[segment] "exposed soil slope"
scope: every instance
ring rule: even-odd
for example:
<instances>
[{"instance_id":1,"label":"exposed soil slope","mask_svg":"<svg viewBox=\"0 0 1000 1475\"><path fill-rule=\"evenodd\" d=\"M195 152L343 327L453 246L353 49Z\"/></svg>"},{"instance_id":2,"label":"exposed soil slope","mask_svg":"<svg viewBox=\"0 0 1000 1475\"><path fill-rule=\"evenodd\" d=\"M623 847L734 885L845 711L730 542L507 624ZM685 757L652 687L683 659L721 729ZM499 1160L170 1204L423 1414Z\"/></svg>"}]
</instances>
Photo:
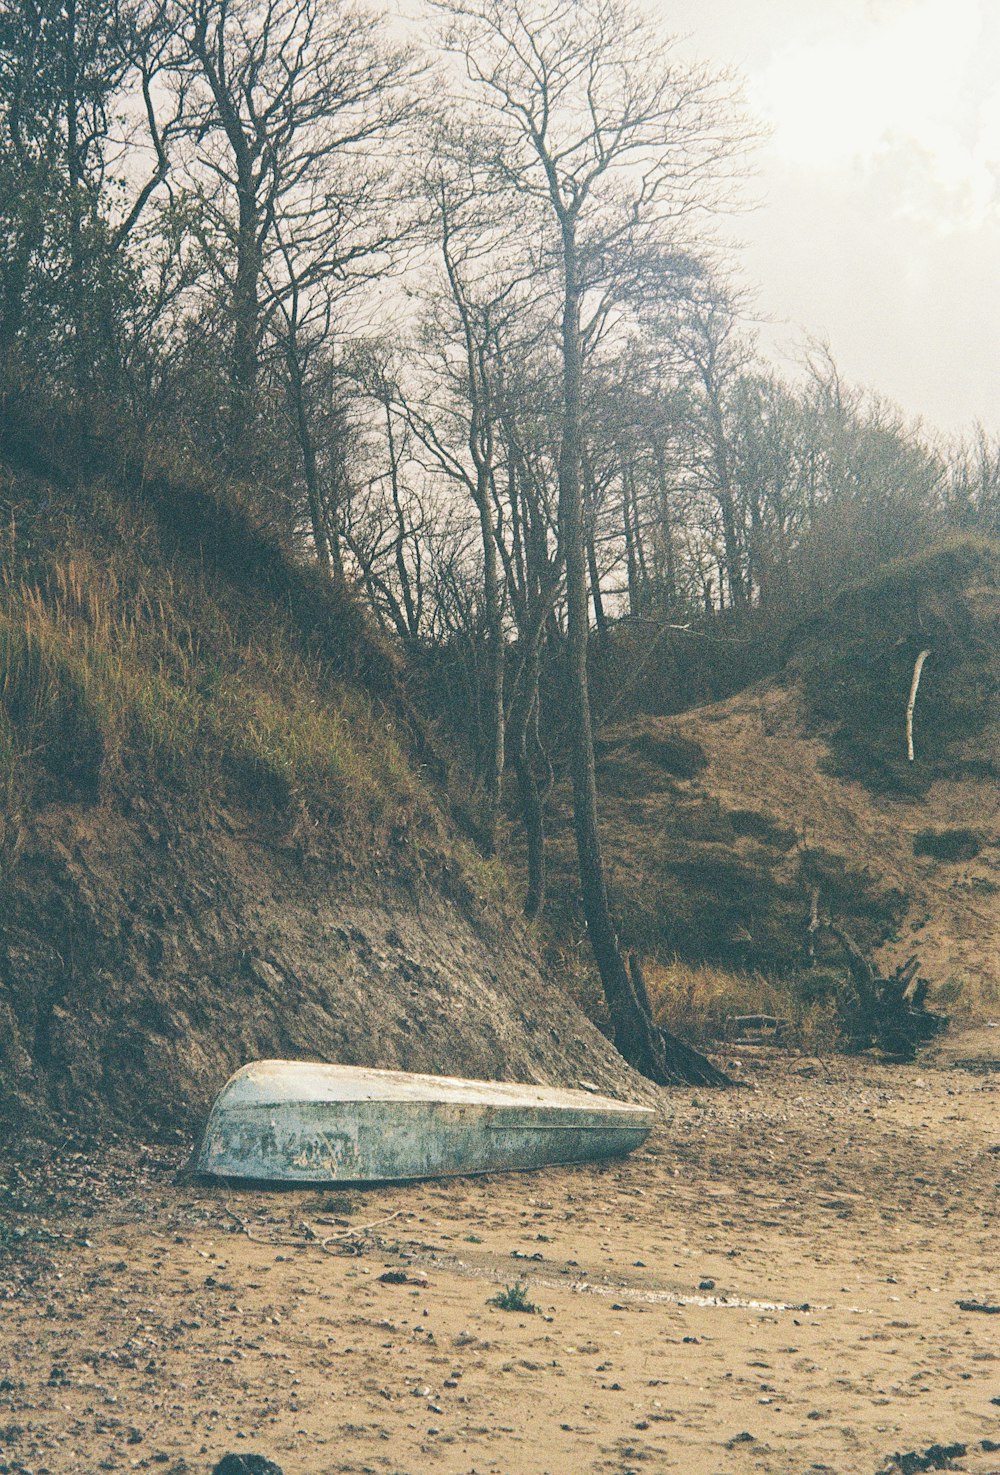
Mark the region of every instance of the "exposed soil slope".
<instances>
[{"instance_id":1,"label":"exposed soil slope","mask_svg":"<svg viewBox=\"0 0 1000 1475\"><path fill-rule=\"evenodd\" d=\"M790 639L783 673L729 699L670 718L644 717L602 732L598 745L599 784L611 888L626 944L667 966L673 960L800 979L805 1002L832 997L844 976L845 952L831 932L809 928L811 916L828 917L890 966L916 953L946 1010L974 1017L1000 1002L1000 548L985 540L957 539L885 569L867 583L846 589ZM562 937L571 936L574 899L567 797L560 794L555 829L554 893ZM928 652L915 709L916 762L907 759L905 714L914 663L921 650Z\"/></svg>"},{"instance_id":2,"label":"exposed soil slope","mask_svg":"<svg viewBox=\"0 0 1000 1475\"><path fill-rule=\"evenodd\" d=\"M629 940L666 960L673 954L737 968L791 970L807 967L812 890L817 887L820 909L835 916L888 964L918 953L923 972L949 1007L975 1014L1000 1002L1000 787L992 777L935 778L921 796L884 795L830 770L830 746L812 727L800 686L791 682L762 684L725 702L667 719L649 719L605 734L602 803L614 890L622 908ZM952 861L920 853L922 836L965 830L975 835L979 853ZM702 756L696 771L683 778L656 761L657 751L673 769L684 744ZM975 739L975 755L995 762L1000 748L995 726Z\"/></svg>"},{"instance_id":3,"label":"exposed soil slope","mask_svg":"<svg viewBox=\"0 0 1000 1475\"><path fill-rule=\"evenodd\" d=\"M922 798L911 800L875 795L860 784L827 772L825 742L807 735L796 691L773 688L743 695L721 706L710 721L695 713L682 722L681 730L697 736L709 757L712 793L726 806L760 810L795 831L801 846L821 847L842 858L847 867L867 871L875 885L900 893L906 906L880 953L887 962L896 963L916 951L922 960L924 973L940 987L952 979L966 979L987 1005L1000 996L1000 786L991 778L936 779ZM926 830L967 829L980 836L982 848L976 857L951 863L915 854L915 840ZM977 751L998 756L996 729L977 742Z\"/></svg>"},{"instance_id":4,"label":"exposed soil slope","mask_svg":"<svg viewBox=\"0 0 1000 1475\"><path fill-rule=\"evenodd\" d=\"M172 824L162 813L126 820L109 807L42 815L20 860L12 905L0 927L0 1065L7 1108L18 1114L74 1113L145 1132L194 1124L227 1074L249 1059L279 1056L572 1085L588 1078L620 1094L634 1094L639 1080L558 988L544 982L526 936L500 913L468 896L459 900L358 863L353 876L321 859L304 859L292 848L237 833L235 817L221 814L198 834Z\"/></svg>"},{"instance_id":5,"label":"exposed soil slope","mask_svg":"<svg viewBox=\"0 0 1000 1475\"><path fill-rule=\"evenodd\" d=\"M644 1089L604 1038L542 974L528 935L504 910L502 875L480 860L454 821L446 769L398 685L397 662L344 591L295 559L242 504L183 468L157 469L153 457L91 440L70 447L0 402L0 594L0 1122L46 1132L61 1115L147 1133L192 1124L230 1071L252 1057L279 1055L562 1084L588 1079L617 1094Z\"/></svg>"}]
</instances>

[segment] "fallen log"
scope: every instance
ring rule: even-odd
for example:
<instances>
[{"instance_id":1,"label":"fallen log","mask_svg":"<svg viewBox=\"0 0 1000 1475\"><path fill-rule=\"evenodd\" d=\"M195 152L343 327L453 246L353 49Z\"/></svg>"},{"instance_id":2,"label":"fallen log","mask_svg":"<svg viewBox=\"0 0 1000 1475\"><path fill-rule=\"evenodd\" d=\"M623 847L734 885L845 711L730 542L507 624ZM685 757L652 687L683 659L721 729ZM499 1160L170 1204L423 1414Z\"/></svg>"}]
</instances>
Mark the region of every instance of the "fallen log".
<instances>
[{"instance_id":1,"label":"fallen log","mask_svg":"<svg viewBox=\"0 0 1000 1475\"><path fill-rule=\"evenodd\" d=\"M919 960L913 955L888 975L882 975L846 929L826 917L822 924L840 944L846 955L853 988L851 993L840 1001L841 1031L846 1044L855 1050L877 1049L896 1060L912 1060L920 1048L947 1026L948 1017L927 1008L928 980L919 977Z\"/></svg>"}]
</instances>

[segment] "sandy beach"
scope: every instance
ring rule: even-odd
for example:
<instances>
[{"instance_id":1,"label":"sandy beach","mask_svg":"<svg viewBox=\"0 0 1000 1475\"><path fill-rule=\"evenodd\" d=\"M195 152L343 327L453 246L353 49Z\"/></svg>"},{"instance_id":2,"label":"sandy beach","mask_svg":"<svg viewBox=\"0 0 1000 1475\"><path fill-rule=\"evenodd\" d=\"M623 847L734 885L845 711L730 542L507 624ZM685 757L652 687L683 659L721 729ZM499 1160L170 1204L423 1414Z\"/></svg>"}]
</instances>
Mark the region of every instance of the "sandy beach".
<instances>
[{"instance_id":1,"label":"sandy beach","mask_svg":"<svg viewBox=\"0 0 1000 1475\"><path fill-rule=\"evenodd\" d=\"M179 1179L185 1145L89 1151L78 1143L4 1171L0 1280L0 1470L25 1475L93 1475L97 1471L207 1472L226 1451L266 1453L292 1475L579 1475L648 1472L874 1475L880 1470L1000 1470L1000 1314L996 1205L1000 1161L999 1076L991 1068L992 1031L949 1043L950 1060L976 1057L973 1069L941 1059L906 1068L745 1052L738 1065L749 1089L726 1093L664 1092L662 1119L646 1147L625 1162L524 1175L418 1184L384 1190L233 1191ZM536 1312L504 1311L489 1301L517 1281Z\"/></svg>"}]
</instances>

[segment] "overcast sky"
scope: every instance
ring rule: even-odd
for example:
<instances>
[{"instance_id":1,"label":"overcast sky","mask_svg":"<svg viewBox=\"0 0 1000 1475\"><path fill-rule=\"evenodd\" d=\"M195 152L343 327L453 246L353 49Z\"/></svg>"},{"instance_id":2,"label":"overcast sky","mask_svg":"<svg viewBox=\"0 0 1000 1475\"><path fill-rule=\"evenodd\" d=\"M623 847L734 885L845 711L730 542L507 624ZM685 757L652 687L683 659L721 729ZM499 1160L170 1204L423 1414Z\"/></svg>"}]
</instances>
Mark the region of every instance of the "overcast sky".
<instances>
[{"instance_id":1,"label":"overcast sky","mask_svg":"<svg viewBox=\"0 0 1000 1475\"><path fill-rule=\"evenodd\" d=\"M935 428L958 432L977 420L1000 432L1000 0L645 0L659 11L667 31L688 35L687 48L704 60L733 65L743 73L750 108L772 131L757 152L756 210L738 222L744 274L759 290L758 305L774 322L765 333L775 352L791 348L801 331L826 336L846 377L877 388Z\"/></svg>"}]
</instances>

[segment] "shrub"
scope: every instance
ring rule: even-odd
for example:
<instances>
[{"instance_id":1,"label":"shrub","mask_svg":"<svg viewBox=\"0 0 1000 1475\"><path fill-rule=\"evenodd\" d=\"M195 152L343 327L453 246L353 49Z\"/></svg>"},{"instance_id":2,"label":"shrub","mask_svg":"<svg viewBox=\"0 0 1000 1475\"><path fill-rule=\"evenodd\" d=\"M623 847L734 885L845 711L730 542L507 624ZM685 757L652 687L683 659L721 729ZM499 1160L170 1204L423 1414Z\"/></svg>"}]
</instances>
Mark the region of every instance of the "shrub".
<instances>
[{"instance_id":1,"label":"shrub","mask_svg":"<svg viewBox=\"0 0 1000 1475\"><path fill-rule=\"evenodd\" d=\"M972 829L956 827L938 830L926 828L915 835L913 842L914 856L927 856L943 862L956 862L974 859L982 849L980 838Z\"/></svg>"},{"instance_id":2,"label":"shrub","mask_svg":"<svg viewBox=\"0 0 1000 1475\"><path fill-rule=\"evenodd\" d=\"M675 732L667 730L646 730L641 733L635 743L639 753L649 761L677 778L692 779L707 767L708 760L700 744Z\"/></svg>"},{"instance_id":3,"label":"shrub","mask_svg":"<svg viewBox=\"0 0 1000 1475\"><path fill-rule=\"evenodd\" d=\"M754 839L760 843L787 852L796 844L797 836L794 829L781 825L768 815L749 810L736 810L728 813L728 820L736 835Z\"/></svg>"},{"instance_id":4,"label":"shrub","mask_svg":"<svg viewBox=\"0 0 1000 1475\"><path fill-rule=\"evenodd\" d=\"M527 1286L520 1281L506 1287L488 1300L487 1304L505 1311L529 1314L537 1314L541 1308L527 1298Z\"/></svg>"}]
</instances>

